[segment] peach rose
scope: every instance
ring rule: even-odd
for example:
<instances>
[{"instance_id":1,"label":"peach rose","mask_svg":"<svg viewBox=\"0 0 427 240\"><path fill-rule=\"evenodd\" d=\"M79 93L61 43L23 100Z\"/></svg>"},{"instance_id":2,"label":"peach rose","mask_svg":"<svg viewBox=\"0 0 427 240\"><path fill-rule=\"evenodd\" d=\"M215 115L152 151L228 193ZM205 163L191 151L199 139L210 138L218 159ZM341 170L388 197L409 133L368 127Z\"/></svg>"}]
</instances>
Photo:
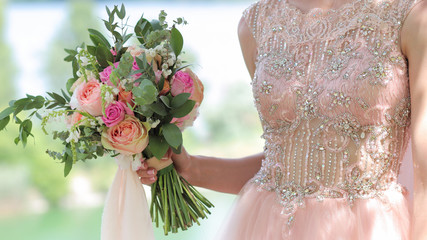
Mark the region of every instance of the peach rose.
<instances>
[{"instance_id":1,"label":"peach rose","mask_svg":"<svg viewBox=\"0 0 427 240\"><path fill-rule=\"evenodd\" d=\"M133 116L127 115L123 121L114 126L103 131L101 138L102 145L107 149L114 150L122 154L127 155L131 155L140 153L147 147L149 139L148 136L148 132L150 129L150 125L145 122L140 122L137 118Z\"/></svg>"},{"instance_id":2,"label":"peach rose","mask_svg":"<svg viewBox=\"0 0 427 240\"><path fill-rule=\"evenodd\" d=\"M183 70L182 71L188 74L193 80L193 91L191 94L190 99L196 101L196 105L201 103L203 101L204 95L204 87L201 81L196 74L195 74L188 68L186 68Z\"/></svg>"},{"instance_id":3,"label":"peach rose","mask_svg":"<svg viewBox=\"0 0 427 240\"><path fill-rule=\"evenodd\" d=\"M145 50L137 45L131 45L133 46L129 46L127 50L133 57L137 57L141 55L144 51Z\"/></svg>"},{"instance_id":4,"label":"peach rose","mask_svg":"<svg viewBox=\"0 0 427 240\"><path fill-rule=\"evenodd\" d=\"M120 93L119 91L118 97L118 101L119 101L127 105L129 103L133 108L135 105L135 103L131 100L133 99L133 95L131 91L127 92L129 91L121 91Z\"/></svg>"},{"instance_id":5,"label":"peach rose","mask_svg":"<svg viewBox=\"0 0 427 240\"><path fill-rule=\"evenodd\" d=\"M181 118L173 118L171 122L171 123L175 123L181 130L183 130L187 127L192 126L194 122L198 116L198 109L200 105L203 100L204 96L203 91L204 93L204 87L202 83L195 73L193 73L190 69L186 68L181 72L184 72L188 77L192 79L193 82L191 95L189 99L194 100L196 103L192 111L187 115Z\"/></svg>"},{"instance_id":6,"label":"peach rose","mask_svg":"<svg viewBox=\"0 0 427 240\"><path fill-rule=\"evenodd\" d=\"M67 126L70 128L76 124L85 117L78 112L73 112L73 114L68 116L67 117Z\"/></svg>"},{"instance_id":7,"label":"peach rose","mask_svg":"<svg viewBox=\"0 0 427 240\"><path fill-rule=\"evenodd\" d=\"M198 108L199 107L197 103L196 104L192 111L187 115L181 118L173 118L171 122L172 123L176 124L180 129L182 131L186 128L192 126L194 122L198 116L199 113Z\"/></svg>"},{"instance_id":8,"label":"peach rose","mask_svg":"<svg viewBox=\"0 0 427 240\"><path fill-rule=\"evenodd\" d=\"M96 79L92 79L87 82L80 84L74 92L70 104L73 109L77 109L81 111L87 112L93 116L102 116L101 93L101 85Z\"/></svg>"},{"instance_id":9,"label":"peach rose","mask_svg":"<svg viewBox=\"0 0 427 240\"><path fill-rule=\"evenodd\" d=\"M164 81L164 85L162 90L160 91L159 95L166 95L170 90L170 85L168 80L166 78ZM155 78L156 85L157 84L158 84L160 80L162 75L162 71L158 70L155 73L156 80Z\"/></svg>"}]
</instances>

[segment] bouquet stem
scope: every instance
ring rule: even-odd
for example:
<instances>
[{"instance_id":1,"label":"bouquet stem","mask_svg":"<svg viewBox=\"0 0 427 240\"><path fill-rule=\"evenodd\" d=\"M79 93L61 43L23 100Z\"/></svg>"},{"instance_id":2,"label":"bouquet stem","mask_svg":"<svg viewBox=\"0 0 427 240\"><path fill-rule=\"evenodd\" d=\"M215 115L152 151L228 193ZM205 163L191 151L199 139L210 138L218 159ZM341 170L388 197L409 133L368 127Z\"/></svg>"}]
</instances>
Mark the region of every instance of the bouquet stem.
<instances>
[{"instance_id":1,"label":"bouquet stem","mask_svg":"<svg viewBox=\"0 0 427 240\"><path fill-rule=\"evenodd\" d=\"M210 201L197 191L197 189L190 184L184 178L179 175L173 165L172 163L170 165L158 171L157 175L158 179L151 187L151 193L152 199L150 208L150 212L152 220L156 225L156 227L159 227L159 214L163 224L164 234L168 236L168 232L177 233L179 229L186 230L195 223L200 224L198 220L200 218L205 219L210 212L208 209L214 206Z\"/></svg>"}]
</instances>

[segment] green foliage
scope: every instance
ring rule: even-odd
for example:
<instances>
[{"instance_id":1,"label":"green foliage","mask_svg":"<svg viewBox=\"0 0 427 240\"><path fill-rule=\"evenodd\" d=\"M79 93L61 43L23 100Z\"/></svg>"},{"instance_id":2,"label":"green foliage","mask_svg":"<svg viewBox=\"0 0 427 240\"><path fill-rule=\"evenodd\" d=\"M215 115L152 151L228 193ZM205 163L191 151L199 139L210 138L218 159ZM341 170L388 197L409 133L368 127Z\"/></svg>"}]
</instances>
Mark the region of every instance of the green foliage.
<instances>
[{"instance_id":1,"label":"green foliage","mask_svg":"<svg viewBox=\"0 0 427 240\"><path fill-rule=\"evenodd\" d=\"M152 25L148 20L141 17L140 19L135 26L134 31L136 35L138 40L141 44L145 44L147 40L148 35L153 29Z\"/></svg>"},{"instance_id":2,"label":"green foliage","mask_svg":"<svg viewBox=\"0 0 427 240\"><path fill-rule=\"evenodd\" d=\"M139 105L147 105L151 104L157 100L158 92L156 87L153 83L152 81L146 79L142 81L138 87L133 88L132 92L134 96L135 100L135 103Z\"/></svg>"},{"instance_id":3,"label":"green foliage","mask_svg":"<svg viewBox=\"0 0 427 240\"><path fill-rule=\"evenodd\" d=\"M176 149L181 145L183 141L182 138L182 134L179 128L174 124L164 124L161 129L164 137L170 146L171 146Z\"/></svg>"},{"instance_id":4,"label":"green foliage","mask_svg":"<svg viewBox=\"0 0 427 240\"><path fill-rule=\"evenodd\" d=\"M176 56L177 56L181 53L183 46L183 38L180 32L174 26L171 31L171 38L170 43L171 41L171 46Z\"/></svg>"},{"instance_id":5,"label":"green foliage","mask_svg":"<svg viewBox=\"0 0 427 240\"><path fill-rule=\"evenodd\" d=\"M158 159L161 159L166 153L169 148L169 145L165 138L163 136L151 135L148 147L149 151Z\"/></svg>"}]
</instances>

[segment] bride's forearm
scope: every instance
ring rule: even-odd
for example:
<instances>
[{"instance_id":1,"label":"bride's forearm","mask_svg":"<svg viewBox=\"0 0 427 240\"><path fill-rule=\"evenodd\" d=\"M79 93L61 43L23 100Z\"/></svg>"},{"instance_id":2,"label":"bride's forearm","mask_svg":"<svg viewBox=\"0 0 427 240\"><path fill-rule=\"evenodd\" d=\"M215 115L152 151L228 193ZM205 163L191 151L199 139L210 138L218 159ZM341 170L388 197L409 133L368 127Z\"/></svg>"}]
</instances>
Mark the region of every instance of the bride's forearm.
<instances>
[{"instance_id":1,"label":"bride's forearm","mask_svg":"<svg viewBox=\"0 0 427 240\"><path fill-rule=\"evenodd\" d=\"M264 157L263 153L253 155L242 158L234 159L221 158L202 156L191 156L191 165L182 175L193 185L221 192L237 194L248 180L253 177L260 168L262 160Z\"/></svg>"}]
</instances>

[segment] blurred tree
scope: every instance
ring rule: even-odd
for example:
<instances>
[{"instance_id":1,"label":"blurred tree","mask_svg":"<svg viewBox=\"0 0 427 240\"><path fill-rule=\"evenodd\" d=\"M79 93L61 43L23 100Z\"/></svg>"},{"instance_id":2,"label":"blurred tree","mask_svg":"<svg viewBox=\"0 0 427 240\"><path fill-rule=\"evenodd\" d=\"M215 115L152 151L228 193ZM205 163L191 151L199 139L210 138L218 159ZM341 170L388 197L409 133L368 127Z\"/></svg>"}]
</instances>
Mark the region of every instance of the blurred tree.
<instances>
[{"instance_id":1,"label":"blurred tree","mask_svg":"<svg viewBox=\"0 0 427 240\"><path fill-rule=\"evenodd\" d=\"M165 2L207 2L249 2L253 0L162 0ZM64 2L68 0L11 0L11 2L18 2L16 3L23 2ZM129 2L135 1L142 2L153 2L158 0L126 0ZM97 0L97 2L106 2L106 0Z\"/></svg>"},{"instance_id":2,"label":"blurred tree","mask_svg":"<svg viewBox=\"0 0 427 240\"><path fill-rule=\"evenodd\" d=\"M238 141L247 141L255 137L259 137L262 131L255 107L251 101L248 101L251 92L250 85L243 81L230 81L229 85L224 87L225 89L219 104L211 107L207 106L205 109L202 105L203 112L202 115L207 124L209 135L207 138L211 142L220 142L226 145Z\"/></svg>"},{"instance_id":3,"label":"blurred tree","mask_svg":"<svg viewBox=\"0 0 427 240\"><path fill-rule=\"evenodd\" d=\"M94 2L91 0L68 0L67 3L68 15L64 18L65 20L61 27L58 31L53 41L50 45L50 50L46 65L46 72L49 79L48 85L48 89L57 91L65 86L67 79L71 77L71 64L61 60L68 55L64 52L64 48L73 49L84 42L89 43L90 40L87 28L99 28L98 25L101 22L94 17Z\"/></svg>"},{"instance_id":4,"label":"blurred tree","mask_svg":"<svg viewBox=\"0 0 427 240\"><path fill-rule=\"evenodd\" d=\"M0 0L0 79L2 87L0 89L0 108L5 107L9 100L13 98L15 94L14 80L15 66L13 60L11 51L9 46L5 39L5 14L8 2L8 0Z\"/></svg>"}]
</instances>

